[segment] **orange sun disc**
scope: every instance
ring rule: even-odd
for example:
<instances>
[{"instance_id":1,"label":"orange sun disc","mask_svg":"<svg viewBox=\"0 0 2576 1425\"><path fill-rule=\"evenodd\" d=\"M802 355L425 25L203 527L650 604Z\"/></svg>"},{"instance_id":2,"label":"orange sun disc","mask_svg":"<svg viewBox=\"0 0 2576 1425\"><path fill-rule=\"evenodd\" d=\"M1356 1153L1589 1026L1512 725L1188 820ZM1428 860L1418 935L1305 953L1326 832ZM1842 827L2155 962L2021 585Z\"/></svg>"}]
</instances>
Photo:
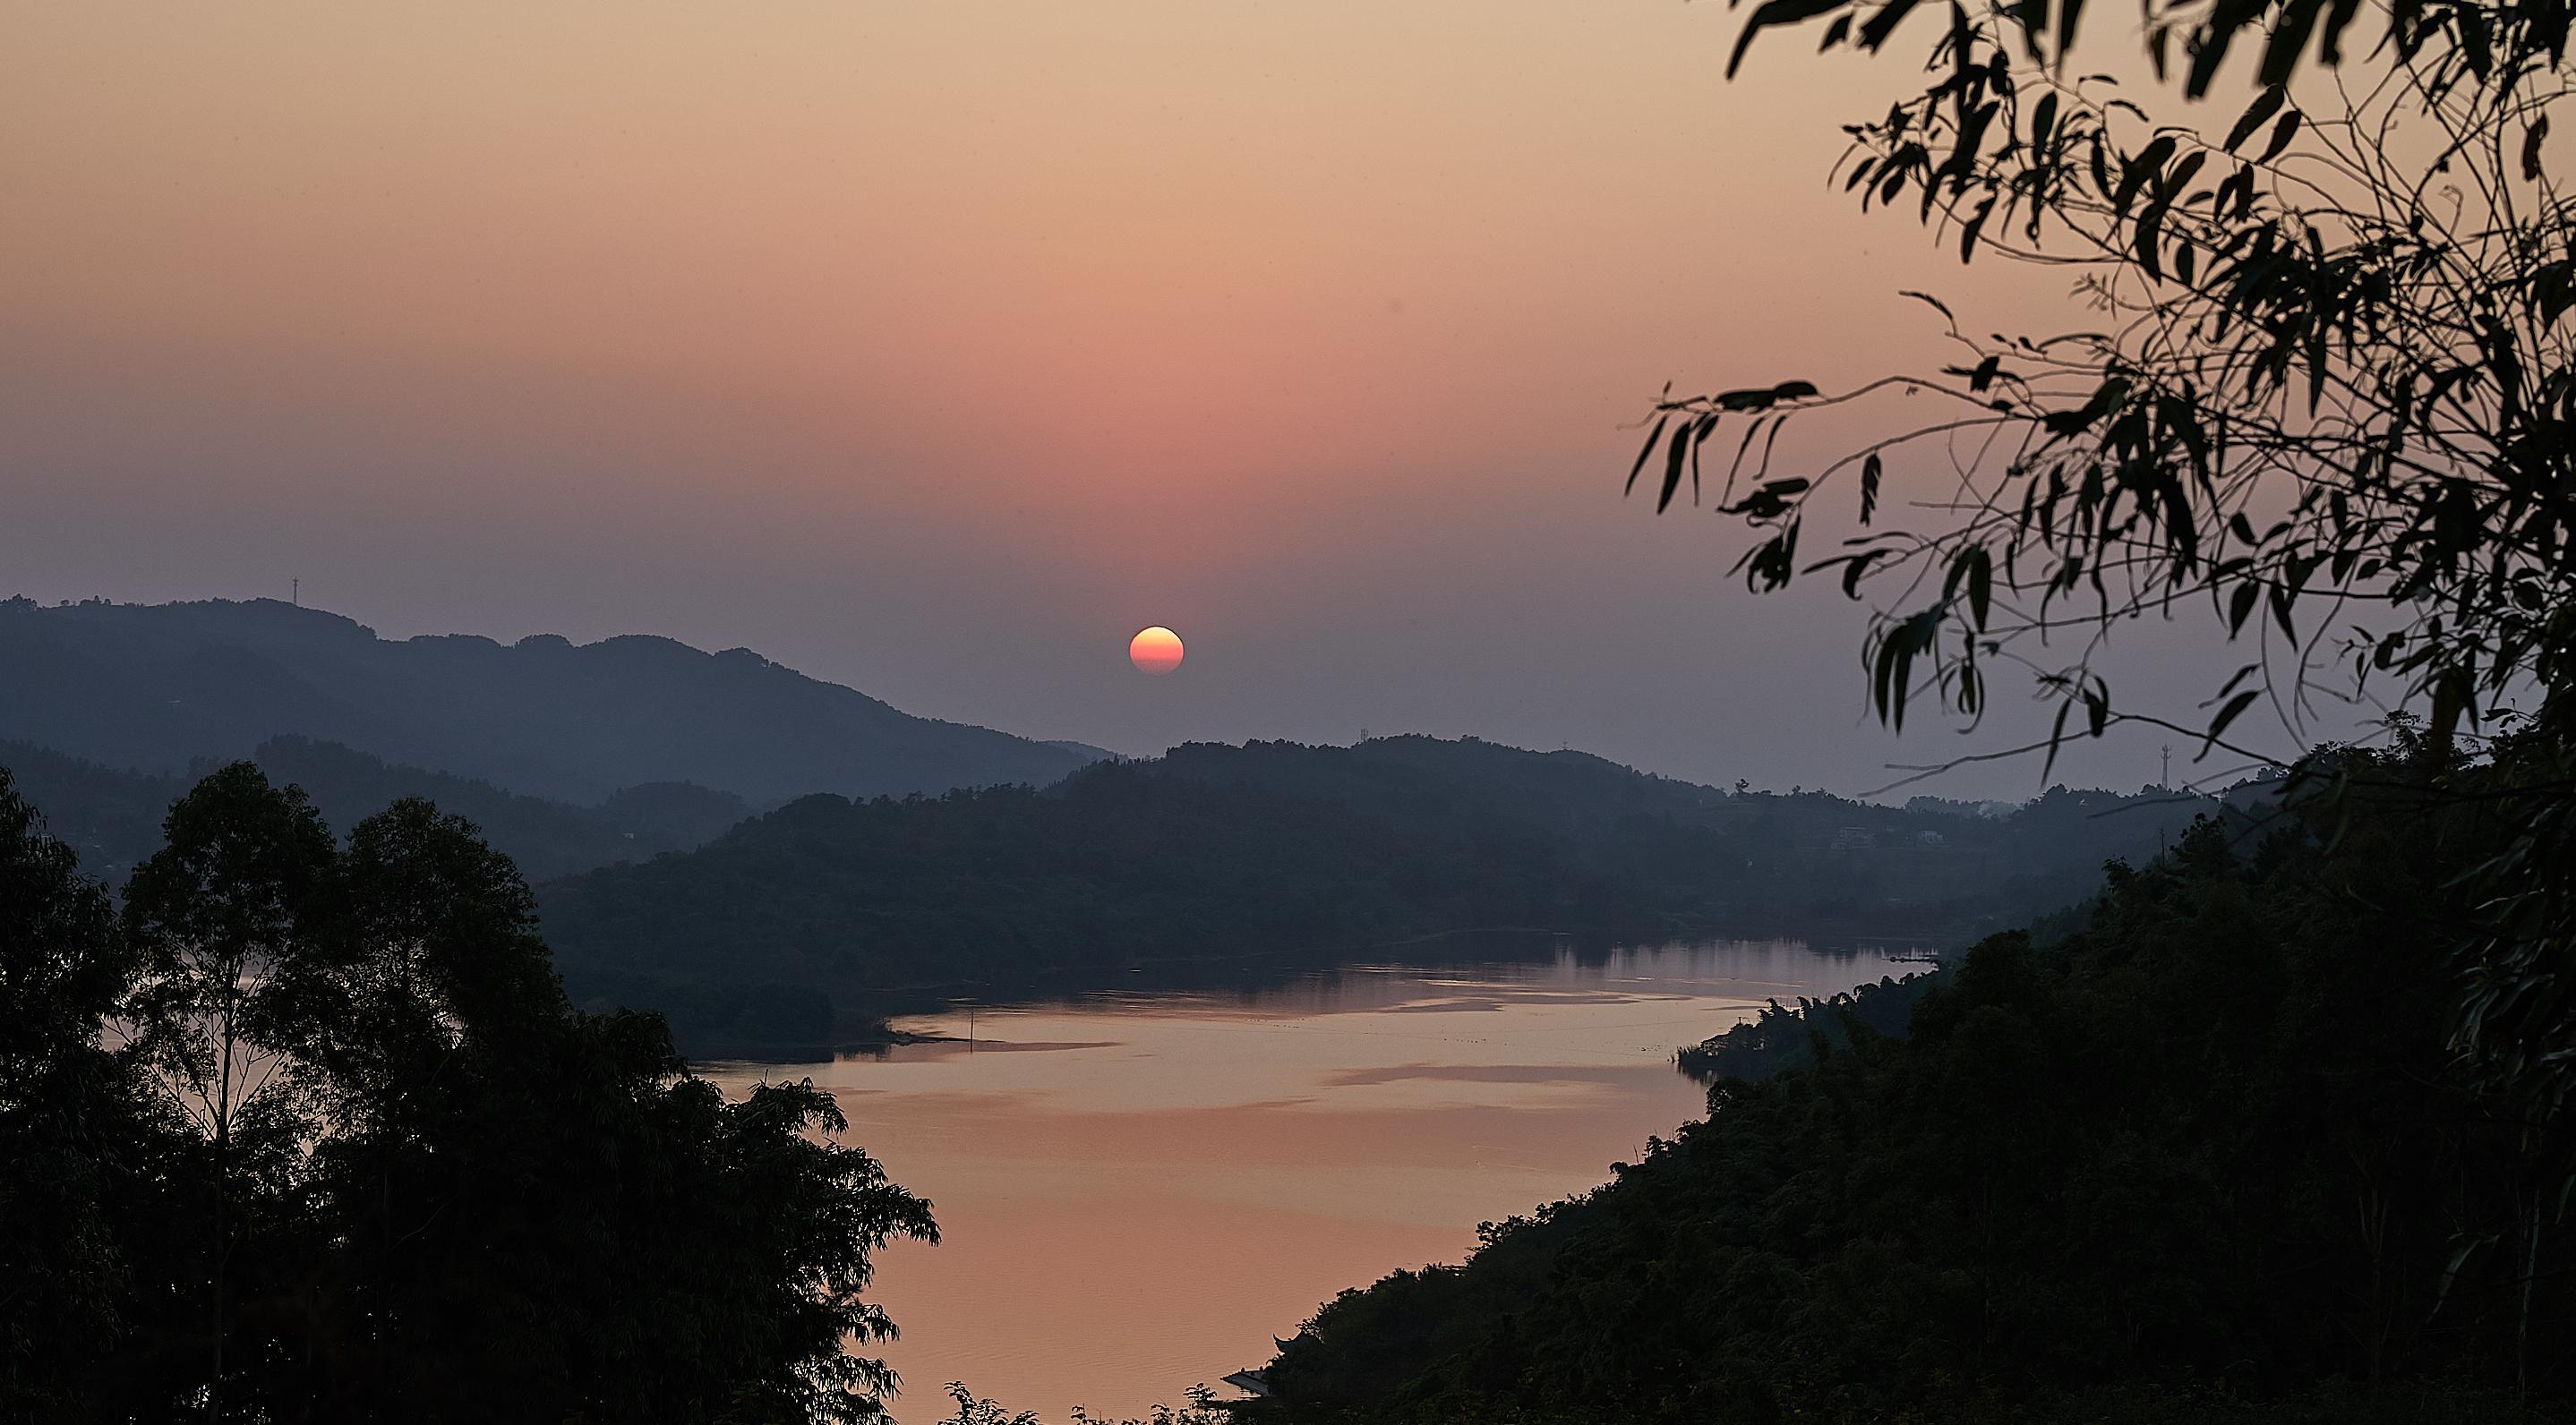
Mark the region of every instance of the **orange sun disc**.
<instances>
[{"instance_id":1,"label":"orange sun disc","mask_svg":"<svg viewBox=\"0 0 2576 1425\"><path fill-rule=\"evenodd\" d=\"M1139 671L1157 676L1171 673L1182 663L1185 649L1181 639L1170 629L1158 625L1144 628L1131 639L1128 650L1130 661Z\"/></svg>"}]
</instances>

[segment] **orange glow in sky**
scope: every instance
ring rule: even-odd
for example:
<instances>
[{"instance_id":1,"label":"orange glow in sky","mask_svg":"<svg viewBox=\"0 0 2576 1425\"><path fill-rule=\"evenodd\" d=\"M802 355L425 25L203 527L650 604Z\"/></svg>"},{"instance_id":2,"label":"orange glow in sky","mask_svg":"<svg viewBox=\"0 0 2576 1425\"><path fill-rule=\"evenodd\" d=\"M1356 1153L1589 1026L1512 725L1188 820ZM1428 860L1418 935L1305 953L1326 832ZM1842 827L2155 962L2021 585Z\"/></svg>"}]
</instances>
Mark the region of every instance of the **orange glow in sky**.
<instances>
[{"instance_id":1,"label":"orange glow in sky","mask_svg":"<svg viewBox=\"0 0 2576 1425\"><path fill-rule=\"evenodd\" d=\"M1845 120L1884 108L1907 66L1772 47L1734 84L1718 79L1742 13L1675 0L1309 0L1295 5L801 0L396 6L249 0L218 7L13 6L0 16L0 184L7 214L0 343L0 597L152 599L303 594L393 635L661 632L710 648L745 646L921 713L1148 753L1189 737L1348 740L1363 726L1577 746L1703 780L1860 786L1900 749L1860 724L1854 613L1826 591L1755 606L1723 573L1740 546L1709 516L1655 518L1616 490L1654 393L1805 379L1827 386L1952 358L1912 288L1939 292L1981 329L2075 315L2062 280L1956 257L1906 213L1864 215L1828 178ZM1143 607L1224 640L1225 665L1146 701L1097 641ZM1949 479L1946 469L1890 469L1890 502Z\"/></svg>"}]
</instances>

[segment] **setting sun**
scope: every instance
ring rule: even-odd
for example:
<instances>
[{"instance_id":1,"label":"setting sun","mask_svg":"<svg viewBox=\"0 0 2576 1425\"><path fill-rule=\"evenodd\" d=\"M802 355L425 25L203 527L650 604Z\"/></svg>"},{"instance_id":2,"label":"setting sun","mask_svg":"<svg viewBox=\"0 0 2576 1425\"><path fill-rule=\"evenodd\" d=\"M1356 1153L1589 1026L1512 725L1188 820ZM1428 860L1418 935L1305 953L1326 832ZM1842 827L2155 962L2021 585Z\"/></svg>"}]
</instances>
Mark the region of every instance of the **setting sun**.
<instances>
[{"instance_id":1,"label":"setting sun","mask_svg":"<svg viewBox=\"0 0 2576 1425\"><path fill-rule=\"evenodd\" d=\"M1144 628L1131 639L1127 655L1138 670L1153 675L1165 675L1175 670L1183 660L1184 646L1177 634L1165 627L1157 625Z\"/></svg>"}]
</instances>

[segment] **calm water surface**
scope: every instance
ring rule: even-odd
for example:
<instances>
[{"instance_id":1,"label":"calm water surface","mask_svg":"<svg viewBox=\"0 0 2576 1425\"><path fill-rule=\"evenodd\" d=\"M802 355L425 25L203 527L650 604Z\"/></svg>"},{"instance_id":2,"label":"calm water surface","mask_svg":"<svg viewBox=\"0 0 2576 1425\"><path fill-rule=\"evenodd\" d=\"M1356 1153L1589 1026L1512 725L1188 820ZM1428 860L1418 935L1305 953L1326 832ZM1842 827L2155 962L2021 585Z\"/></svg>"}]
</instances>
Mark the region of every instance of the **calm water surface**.
<instances>
[{"instance_id":1,"label":"calm water surface","mask_svg":"<svg viewBox=\"0 0 2576 1425\"><path fill-rule=\"evenodd\" d=\"M1825 954L1796 941L1720 941L1510 963L1348 967L1253 991L1108 993L900 1020L898 1027L958 1039L821 1065L712 1064L703 1070L733 1096L759 1080L810 1077L837 1096L856 1142L936 1207L942 1245L899 1244L882 1257L875 1295L903 1329L886 1354L907 1385L895 1413L911 1425L943 1418L947 1380L1058 1420L1074 1405L1127 1415L1265 1359L1325 1299L1398 1268L1463 1258L1477 1226L1602 1182L1609 1166L1703 1111L1703 1093L1670 1065L1671 1051L1747 1017L1767 999L1827 994L1911 968L1879 949Z\"/></svg>"}]
</instances>

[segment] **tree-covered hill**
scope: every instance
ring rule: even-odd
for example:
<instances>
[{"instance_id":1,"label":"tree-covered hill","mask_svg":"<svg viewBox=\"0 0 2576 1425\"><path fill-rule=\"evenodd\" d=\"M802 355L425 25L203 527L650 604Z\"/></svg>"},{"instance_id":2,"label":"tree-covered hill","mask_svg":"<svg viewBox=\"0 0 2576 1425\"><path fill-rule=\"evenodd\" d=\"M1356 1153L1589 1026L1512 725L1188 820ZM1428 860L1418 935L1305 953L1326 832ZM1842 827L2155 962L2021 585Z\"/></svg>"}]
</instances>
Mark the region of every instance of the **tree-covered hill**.
<instances>
[{"instance_id":1,"label":"tree-covered hill","mask_svg":"<svg viewBox=\"0 0 2576 1425\"><path fill-rule=\"evenodd\" d=\"M1466 1265L1400 1273L1326 1305L1267 1372L1282 1421L2092 1421L2563 1420L2576 1377L2563 1345L2576 1321L2576 1258L2559 1217L2570 1144L2481 1098L2444 1045L2456 870L2486 843L2457 806L2437 817L2401 763L2367 758L2346 803L2255 837L2206 821L2142 870L2115 865L2085 923L2054 946L2017 931L1985 939L1935 983L1886 986L1851 1004L1782 1013L1702 1066L1720 1073L1709 1113L1592 1192L1492 1228ZM1790 1073L1771 1073L1794 1034L1825 1020ZM1910 1035L1872 1030L1910 1000Z\"/></svg>"},{"instance_id":2,"label":"tree-covered hill","mask_svg":"<svg viewBox=\"0 0 2576 1425\"><path fill-rule=\"evenodd\" d=\"M2211 802L2202 798L2057 790L1999 816L1939 805L1890 808L1815 793L1731 792L1650 775L1578 752L1536 753L1468 739L1382 738L1356 747L1188 744L1157 760L1100 763L1044 791L1013 787L895 800L810 796L751 821L732 795L681 783L628 787L588 807L516 794L489 783L395 764L315 738L278 737L259 744L250 760L336 821L355 822L405 797L425 797L461 816L539 880L547 925L577 999L665 1011L688 1048L816 1047L870 1027L855 999L888 988L1109 975L1139 964L1289 953L1322 958L1431 932L1502 926L1641 935L1693 933L1901 936L1954 943L2080 897L2104 856L2147 854ZM115 769L23 743L0 743L0 756L90 871L114 885L161 841L163 815L192 778Z\"/></svg>"},{"instance_id":3,"label":"tree-covered hill","mask_svg":"<svg viewBox=\"0 0 2576 1425\"><path fill-rule=\"evenodd\" d=\"M22 742L0 740L0 763L31 803L49 809L45 826L52 838L77 858L81 871L113 887L121 886L134 867L161 845L161 823L173 803L187 790L191 780L181 775L148 773L118 768Z\"/></svg>"},{"instance_id":4,"label":"tree-covered hill","mask_svg":"<svg viewBox=\"0 0 2576 1425\"><path fill-rule=\"evenodd\" d=\"M338 743L394 763L429 768L533 795L588 804L637 784L686 781L768 805L819 790L866 796L1006 783L1045 784L1092 760L1090 753L981 728L914 717L849 688L813 679L742 648L711 654L662 637L619 637L581 646L548 634L508 644L464 635L387 640L348 618L268 600L126 605L99 601L47 607L21 597L0 601L0 735L114 766L177 774L195 763L228 761L283 733Z\"/></svg>"},{"instance_id":5,"label":"tree-covered hill","mask_svg":"<svg viewBox=\"0 0 2576 1425\"><path fill-rule=\"evenodd\" d=\"M896 801L810 797L740 826L697 851L571 876L540 889L546 928L577 994L671 1010L684 1030L704 1021L685 1007L700 987L754 987L808 1025L830 1018L812 996L1119 970L1142 963L1291 951L1323 956L1430 932L1504 926L1654 935L1709 931L1955 937L2078 896L2104 854L2149 854L2208 800L2058 791L2005 818L1878 807L1817 794L1730 793L1640 773L1584 754L1405 736L1338 748L1276 743L1182 746L1163 759L1092 766L1045 792L1016 787Z\"/></svg>"},{"instance_id":6,"label":"tree-covered hill","mask_svg":"<svg viewBox=\"0 0 2576 1425\"><path fill-rule=\"evenodd\" d=\"M1277 742L1177 746L1157 764L1165 774L1322 800L1434 839L1524 836L1558 848L1599 874L1657 884L1670 903L1750 922L1869 931L2000 928L2087 895L2103 859L2157 847L2217 802L2191 793L2050 790L2030 802L1986 808L1921 799L1898 808L1813 791L1726 790L1648 774L1580 751L1533 752L1478 740L1401 736L1348 748ZM2232 794L2239 803L2260 803L2258 783Z\"/></svg>"},{"instance_id":7,"label":"tree-covered hill","mask_svg":"<svg viewBox=\"0 0 2576 1425\"><path fill-rule=\"evenodd\" d=\"M277 783L301 785L327 820L351 824L409 796L427 799L471 821L531 879L543 879L701 845L747 817L752 808L732 793L684 782L649 783L622 788L590 806L512 793L484 781L392 764L336 744L289 736L264 741L250 757Z\"/></svg>"},{"instance_id":8,"label":"tree-covered hill","mask_svg":"<svg viewBox=\"0 0 2576 1425\"><path fill-rule=\"evenodd\" d=\"M1359 946L1378 939L1459 926L1548 924L1589 906L1608 914L1634 889L1586 877L1525 837L1437 842L1331 804L1122 766L1089 769L1052 794L1004 787L903 801L809 797L745 824L698 851L555 881L542 890L546 930L575 986L612 973L690 980L783 982L839 989L995 979L1080 968L1121 969L1144 960Z\"/></svg>"},{"instance_id":9,"label":"tree-covered hill","mask_svg":"<svg viewBox=\"0 0 2576 1425\"><path fill-rule=\"evenodd\" d=\"M289 735L262 742L249 758L277 783L301 786L318 809L335 822L350 825L407 797L427 798L476 824L484 836L532 878L552 877L699 845L745 817L750 809L733 795L687 784L653 784L623 789L595 806L579 806L511 793L481 781L387 763L342 746ZM31 800L48 809L51 832L78 855L85 871L115 885L161 844L163 818L195 777L121 770L25 743L0 741L0 766L10 769Z\"/></svg>"}]
</instances>

